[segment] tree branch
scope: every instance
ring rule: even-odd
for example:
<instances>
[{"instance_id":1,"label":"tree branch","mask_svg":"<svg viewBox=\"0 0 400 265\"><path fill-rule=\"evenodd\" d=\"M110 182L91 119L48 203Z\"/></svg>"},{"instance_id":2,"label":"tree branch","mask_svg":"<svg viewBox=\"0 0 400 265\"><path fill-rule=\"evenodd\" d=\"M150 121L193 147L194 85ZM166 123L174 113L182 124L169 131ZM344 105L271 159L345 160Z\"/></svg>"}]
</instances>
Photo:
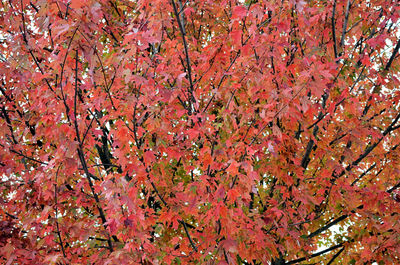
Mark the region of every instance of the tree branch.
<instances>
[{"instance_id":1,"label":"tree branch","mask_svg":"<svg viewBox=\"0 0 400 265\"><path fill-rule=\"evenodd\" d=\"M333 7L332 15L331 20L332 31L333 41L334 54L335 58L338 58L337 44L336 37L335 20L336 6L337 0L334 0Z\"/></svg>"},{"instance_id":2,"label":"tree branch","mask_svg":"<svg viewBox=\"0 0 400 265\"><path fill-rule=\"evenodd\" d=\"M328 265L332 264L335 260L345 249L345 247L342 248L331 258L327 264Z\"/></svg>"},{"instance_id":3,"label":"tree branch","mask_svg":"<svg viewBox=\"0 0 400 265\"><path fill-rule=\"evenodd\" d=\"M347 26L349 15L349 11L351 3L350 0L348 0L347 3L346 7L345 16L343 24L343 30L342 32L340 46L342 47L344 46L345 38L345 37Z\"/></svg>"},{"instance_id":4,"label":"tree branch","mask_svg":"<svg viewBox=\"0 0 400 265\"><path fill-rule=\"evenodd\" d=\"M296 264L303 261L308 260L310 258L312 258L317 257L329 252L338 248L343 247L343 243L341 243L336 245L321 251L317 252L313 254L308 257L305 257L294 260L284 263L285 265Z\"/></svg>"},{"instance_id":5,"label":"tree branch","mask_svg":"<svg viewBox=\"0 0 400 265\"><path fill-rule=\"evenodd\" d=\"M189 240L192 247L195 251L196 252L198 252L198 250L189 233L187 226L185 222L180 220L179 222L183 225L185 232Z\"/></svg>"},{"instance_id":6,"label":"tree branch","mask_svg":"<svg viewBox=\"0 0 400 265\"><path fill-rule=\"evenodd\" d=\"M343 215L330 222L324 226L318 229L307 236L307 238L312 238L327 230L331 227L342 221L346 219L349 215Z\"/></svg>"},{"instance_id":7,"label":"tree branch","mask_svg":"<svg viewBox=\"0 0 400 265\"><path fill-rule=\"evenodd\" d=\"M77 106L76 101L78 90L78 84L77 80L78 78L77 74L78 66L78 50L76 50L75 69L75 84L74 107L74 119L75 131L77 139L79 145L77 150L79 158L85 173L86 177L88 181L91 192L95 200L96 204L96 208L98 209L100 218L105 229L107 228L107 220L98 195L94 189L94 185L91 178L92 174L89 172L84 155L82 142L80 138L79 130L77 122ZM113 252L113 248L110 235L107 230L106 231L108 239L108 248L110 252ZM118 241L117 237L113 236L114 241Z\"/></svg>"},{"instance_id":8,"label":"tree branch","mask_svg":"<svg viewBox=\"0 0 400 265\"><path fill-rule=\"evenodd\" d=\"M186 69L187 71L190 87L189 91L188 96L191 108L190 113L191 115L192 111L197 112L194 105L193 104L195 103L195 99L193 94L194 92L194 88L192 76L192 71L187 42L186 42L184 25L182 25L182 24L178 10L174 0L171 0L171 1L174 11L176 18L182 37L187 67Z\"/></svg>"},{"instance_id":9,"label":"tree branch","mask_svg":"<svg viewBox=\"0 0 400 265\"><path fill-rule=\"evenodd\" d=\"M400 39L399 39L396 45L390 58L385 67L385 71L388 71L390 68L394 60L397 55L398 51L399 53L400 45Z\"/></svg>"},{"instance_id":10,"label":"tree branch","mask_svg":"<svg viewBox=\"0 0 400 265\"><path fill-rule=\"evenodd\" d=\"M57 234L59 239L59 243L63 254L64 258L66 258L66 255L63 242L61 235L60 228L59 230L58 215L58 203L57 199L58 195L58 190L57 183L58 173L61 165L60 165L57 170L55 180L54 188L55 204L55 214L56 232Z\"/></svg>"},{"instance_id":11,"label":"tree branch","mask_svg":"<svg viewBox=\"0 0 400 265\"><path fill-rule=\"evenodd\" d=\"M394 126L398 121L400 118L400 113L399 113L392 122L385 130L382 134L382 138L381 136L376 142L365 149L365 150L360 156L337 175L333 175L334 179L336 179L344 175L346 171L349 171L356 166L367 156L377 147L387 134L388 134L399 127L398 126L394 127Z\"/></svg>"}]
</instances>

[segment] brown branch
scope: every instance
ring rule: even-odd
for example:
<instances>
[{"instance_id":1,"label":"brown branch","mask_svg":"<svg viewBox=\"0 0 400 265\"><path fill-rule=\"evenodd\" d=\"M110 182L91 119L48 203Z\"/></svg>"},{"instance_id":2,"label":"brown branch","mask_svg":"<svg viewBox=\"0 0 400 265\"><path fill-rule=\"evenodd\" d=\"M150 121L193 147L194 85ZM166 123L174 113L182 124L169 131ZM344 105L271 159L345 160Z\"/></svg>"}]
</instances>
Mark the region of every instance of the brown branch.
<instances>
[{"instance_id":1,"label":"brown branch","mask_svg":"<svg viewBox=\"0 0 400 265\"><path fill-rule=\"evenodd\" d=\"M343 247L344 244L342 243L336 245L321 251L315 253L307 257L305 257L297 259L284 263L285 265L296 264L300 262L308 260L310 258L312 258L317 257L329 252L338 248Z\"/></svg>"},{"instance_id":2,"label":"brown branch","mask_svg":"<svg viewBox=\"0 0 400 265\"><path fill-rule=\"evenodd\" d=\"M176 5L174 0L171 0L171 1L174 11L176 18L181 34L185 53L186 63L187 66L186 69L188 76L190 87L188 95L189 101L192 109L191 109L189 113L193 112L191 111L197 112L194 105L193 104L195 103L195 99L193 94L194 92L194 88L192 76L192 71L187 42L186 42L184 25L183 25L181 20L180 19L179 13Z\"/></svg>"},{"instance_id":3,"label":"brown branch","mask_svg":"<svg viewBox=\"0 0 400 265\"><path fill-rule=\"evenodd\" d=\"M21 119L24 120L25 125L28 127L32 135L35 135L36 133L35 128L31 125L29 123L25 118L21 111L17 109L16 103L15 102L11 97L7 95L5 89L1 86L0 85L0 90L1 92L9 102L13 103L13 106ZM3 80L3 84L4 86L4 82Z\"/></svg>"},{"instance_id":4,"label":"brown branch","mask_svg":"<svg viewBox=\"0 0 400 265\"><path fill-rule=\"evenodd\" d=\"M66 255L63 242L61 235L60 228L59 230L58 215L58 200L57 202L58 192L57 183L58 173L61 165L60 165L57 170L55 180L54 188L55 204L55 214L56 232L57 234L59 239L59 243L63 254L64 258L66 258Z\"/></svg>"},{"instance_id":5,"label":"brown branch","mask_svg":"<svg viewBox=\"0 0 400 265\"><path fill-rule=\"evenodd\" d=\"M400 39L399 39L395 47L389 60L385 66L384 71L388 71L390 68L396 56L399 51L400 47ZM371 94L366 105L363 111L363 116L365 116L368 112L371 106L372 105L368 102L372 100L372 96ZM373 88L373 93L377 93L375 92L379 85L374 85Z\"/></svg>"},{"instance_id":6,"label":"brown branch","mask_svg":"<svg viewBox=\"0 0 400 265\"><path fill-rule=\"evenodd\" d=\"M347 1L347 2L345 14L345 18L343 24L343 30L342 32L340 46L342 47L344 46L346 30L347 30L347 25L349 16L349 12L350 6L351 5L350 0Z\"/></svg>"},{"instance_id":7,"label":"brown branch","mask_svg":"<svg viewBox=\"0 0 400 265\"><path fill-rule=\"evenodd\" d=\"M41 161L37 159L35 159L26 155L21 152L17 151L13 149L10 149L10 152L17 154L29 160L40 164L47 165L48 165L48 163ZM0 146L4 147L4 145L0 145Z\"/></svg>"},{"instance_id":8,"label":"brown branch","mask_svg":"<svg viewBox=\"0 0 400 265\"><path fill-rule=\"evenodd\" d=\"M353 186L362 178L373 169L375 168L376 164L377 163L374 163L366 170L356 179L352 182L351 186Z\"/></svg>"},{"instance_id":9,"label":"brown branch","mask_svg":"<svg viewBox=\"0 0 400 265\"><path fill-rule=\"evenodd\" d=\"M26 26L25 25L25 13L23 7L23 2L22 0L20 1L21 5L21 13L23 28L21 29L23 37L23 39L28 48L28 51L29 53L32 57L35 63L42 75L44 75L44 72L41 67L38 61L30 47L28 43ZM59 98L59 97L51 86L48 79L46 78L44 78L45 81L48 87L55 95L58 100Z\"/></svg>"},{"instance_id":10,"label":"brown branch","mask_svg":"<svg viewBox=\"0 0 400 265\"><path fill-rule=\"evenodd\" d=\"M149 176L147 176L147 177L151 184L154 190L159 198L165 206L168 206L167 202L164 199L161 195L157 188L156 187L153 181L152 182Z\"/></svg>"},{"instance_id":11,"label":"brown branch","mask_svg":"<svg viewBox=\"0 0 400 265\"><path fill-rule=\"evenodd\" d=\"M308 238L312 238L327 230L331 227L344 220L348 217L350 216L348 215L343 215L330 222L322 227L311 233L306 237Z\"/></svg>"},{"instance_id":12,"label":"brown branch","mask_svg":"<svg viewBox=\"0 0 400 265\"><path fill-rule=\"evenodd\" d=\"M69 50L76 33L78 29L78 26L74 31L69 41L67 48L66 53L64 57L63 62L61 66L60 81L59 85L60 85L61 94L65 109L66 109L66 115L69 122L70 122L69 113L69 107L66 102L66 98L64 93L63 91L63 87L62 80L63 82L64 69Z\"/></svg>"},{"instance_id":13,"label":"brown branch","mask_svg":"<svg viewBox=\"0 0 400 265\"><path fill-rule=\"evenodd\" d=\"M394 126L398 121L400 118L400 112L394 119L391 124L387 127L380 138L374 143L365 149L363 153L360 156L337 175L333 174L333 181L338 178L344 175L346 171L349 171L356 166L367 156L377 147L387 134L388 134L398 128L400 127L398 126Z\"/></svg>"},{"instance_id":14,"label":"brown branch","mask_svg":"<svg viewBox=\"0 0 400 265\"><path fill-rule=\"evenodd\" d=\"M95 116L93 116L84 134L82 138L82 144L83 144L90 129L92 125L95 118Z\"/></svg>"},{"instance_id":15,"label":"brown branch","mask_svg":"<svg viewBox=\"0 0 400 265\"><path fill-rule=\"evenodd\" d=\"M2 113L4 115L0 115L5 117L4 118L11 134L11 138L12 138L14 144L17 144L18 143L14 135L14 131L12 125L11 120L4 106L1 107Z\"/></svg>"},{"instance_id":16,"label":"brown branch","mask_svg":"<svg viewBox=\"0 0 400 265\"><path fill-rule=\"evenodd\" d=\"M390 68L394 60L397 55L398 51L399 53L400 45L400 39L399 39L396 45L390 58L385 67L385 71L388 71Z\"/></svg>"},{"instance_id":17,"label":"brown branch","mask_svg":"<svg viewBox=\"0 0 400 265\"><path fill-rule=\"evenodd\" d=\"M333 263L337 257L339 257L341 253L345 250L345 247L342 248L331 258L327 264L328 265L333 264Z\"/></svg>"},{"instance_id":18,"label":"brown branch","mask_svg":"<svg viewBox=\"0 0 400 265\"><path fill-rule=\"evenodd\" d=\"M143 154L139 159L143 165L146 169L147 174L147 178L158 197L164 205L168 208L169 208L168 204L167 203L159 191L154 183L150 178L149 174L149 170L147 169L143 156ZM140 141L137 137L137 122L136 115L137 105L136 103L134 110L134 115L133 120L134 124L133 128L134 138L138 149L141 149L141 143L138 142ZM191 237L186 224L183 220L179 220L179 222L183 224L185 230L186 236L187 236L192 247L195 252L199 252L194 242Z\"/></svg>"},{"instance_id":19,"label":"brown branch","mask_svg":"<svg viewBox=\"0 0 400 265\"><path fill-rule=\"evenodd\" d=\"M353 167L358 165L364 158L370 154L383 139L386 135L398 128L400 126L394 126L400 118L400 112L394 119L391 124L387 127L383 133L381 138L373 144L367 148L365 150L360 156L337 175L333 175L332 183L334 183L336 179L344 175L346 171L350 171ZM345 219L349 217L349 215L342 215L331 222L313 232L306 237L311 238L330 228L332 226ZM352 186L361 178L367 173L375 167L375 163L373 165L359 176L352 184ZM400 182L394 186L386 191L387 193L391 193L396 189L400 187ZM397 149L398 145L395 145L391 150ZM361 205L356 208L360 210L363 206Z\"/></svg>"},{"instance_id":20,"label":"brown branch","mask_svg":"<svg viewBox=\"0 0 400 265\"><path fill-rule=\"evenodd\" d=\"M308 235L307 238L311 238L316 236L321 233L327 230L334 225L348 218L350 216L346 214L347 215L343 215L337 218L320 228ZM371 166L358 177L351 185L352 186L354 186L357 181L358 181L369 172L374 168L375 168L376 164L375 163ZM400 182L394 186L386 191L386 192L390 194L391 193L400 186ZM391 147L391 151L396 149L399 145L395 145L392 149ZM363 208L363 206L361 205L356 208L359 209Z\"/></svg>"},{"instance_id":21,"label":"brown branch","mask_svg":"<svg viewBox=\"0 0 400 265\"><path fill-rule=\"evenodd\" d=\"M196 245L192 239L189 232L187 228L187 224L182 220L179 220L177 221L184 225L183 226L185 231L185 233L192 247L195 252L198 252L197 246ZM152 182L149 176L147 176L147 177L151 184L153 188L157 195L164 205L168 207L169 208L167 203L161 195L160 193L156 187L153 181Z\"/></svg>"},{"instance_id":22,"label":"brown branch","mask_svg":"<svg viewBox=\"0 0 400 265\"><path fill-rule=\"evenodd\" d=\"M107 228L106 222L107 222L103 208L101 207L100 200L97 193L96 193L94 189L94 185L90 176L91 176L88 169L85 158L84 157L82 149L82 146L79 146L77 152L78 150L78 155L82 165L88 181L91 191L96 203L96 208L98 209L100 218L105 229L106 228ZM108 232L107 231L107 235L108 239L107 238L108 246L110 252L113 252L113 248L110 236ZM112 237L115 239L117 238Z\"/></svg>"},{"instance_id":23,"label":"brown branch","mask_svg":"<svg viewBox=\"0 0 400 265\"><path fill-rule=\"evenodd\" d=\"M98 209L100 218L105 229L107 229L107 225L106 224L107 220L103 209L101 205L100 199L94 188L94 185L92 181L92 175L89 171L84 155L82 142L80 138L79 129L77 123L77 106L76 101L78 90L78 75L77 71L78 69L78 50L76 50L75 73L75 84L74 107L74 119L75 131L77 139L79 145L77 150L79 158L88 181L91 192L95 200L96 204L96 208ZM113 252L113 248L110 235L107 230L107 238L108 245L109 252ZM117 237L113 236L114 241L118 241Z\"/></svg>"},{"instance_id":24,"label":"brown branch","mask_svg":"<svg viewBox=\"0 0 400 265\"><path fill-rule=\"evenodd\" d=\"M337 43L336 39L335 18L336 6L337 0L334 0L333 7L332 15L331 20L332 32L333 42L334 54L335 58L338 58Z\"/></svg>"},{"instance_id":25,"label":"brown branch","mask_svg":"<svg viewBox=\"0 0 400 265\"><path fill-rule=\"evenodd\" d=\"M77 139L79 143L82 143L80 137L79 128L77 122L77 103L78 85L78 49L76 49L75 68L75 82L74 101L74 124L76 132Z\"/></svg>"},{"instance_id":26,"label":"brown branch","mask_svg":"<svg viewBox=\"0 0 400 265\"><path fill-rule=\"evenodd\" d=\"M107 79L104 66L101 59L97 49L95 45L91 45L91 42L84 33L80 30L79 31L80 33L90 45L94 52L99 62L102 72L104 80L105 86L105 90L107 94L110 99L111 104L114 110L117 110L113 101L112 97L110 93L111 86L112 84L109 85Z\"/></svg>"},{"instance_id":27,"label":"brown branch","mask_svg":"<svg viewBox=\"0 0 400 265\"><path fill-rule=\"evenodd\" d=\"M185 222L180 220L179 222L183 225L186 235L187 236L189 240L191 245L195 252L198 252L198 250L189 233L187 226Z\"/></svg>"}]
</instances>

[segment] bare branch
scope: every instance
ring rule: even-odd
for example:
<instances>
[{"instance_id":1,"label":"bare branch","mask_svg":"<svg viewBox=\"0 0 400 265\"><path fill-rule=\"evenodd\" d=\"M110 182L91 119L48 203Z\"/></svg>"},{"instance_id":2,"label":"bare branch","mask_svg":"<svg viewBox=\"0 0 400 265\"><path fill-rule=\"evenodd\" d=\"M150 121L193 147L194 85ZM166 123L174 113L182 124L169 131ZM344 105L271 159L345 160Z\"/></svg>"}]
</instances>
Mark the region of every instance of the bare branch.
<instances>
[{"instance_id":1,"label":"bare branch","mask_svg":"<svg viewBox=\"0 0 400 265\"><path fill-rule=\"evenodd\" d=\"M343 215L330 222L324 226L318 229L307 236L307 238L312 238L327 230L331 227L344 220L349 216L347 215Z\"/></svg>"},{"instance_id":2,"label":"bare branch","mask_svg":"<svg viewBox=\"0 0 400 265\"><path fill-rule=\"evenodd\" d=\"M198 250L189 233L186 223L183 221L179 221L183 226L186 234L189 240L192 247L195 251L196 252L198 252Z\"/></svg>"},{"instance_id":3,"label":"bare branch","mask_svg":"<svg viewBox=\"0 0 400 265\"><path fill-rule=\"evenodd\" d=\"M349 11L351 3L350 0L348 0L347 3L346 7L345 16L343 24L343 28L342 33L340 45L342 47L344 46L345 38L347 27L348 20L349 16Z\"/></svg>"},{"instance_id":4,"label":"bare branch","mask_svg":"<svg viewBox=\"0 0 400 265\"><path fill-rule=\"evenodd\" d=\"M308 260L310 258L312 258L317 257L329 252L338 248L343 247L343 243L341 243L336 245L321 251L317 252L313 254L308 257L305 257L297 259L284 263L285 265L296 264L303 261Z\"/></svg>"},{"instance_id":5,"label":"bare branch","mask_svg":"<svg viewBox=\"0 0 400 265\"><path fill-rule=\"evenodd\" d=\"M75 132L79 145L77 150L79 158L88 181L91 192L94 198L96 203L96 207L99 212L100 218L105 229L108 229L106 224L107 220L103 209L101 205L100 199L94 188L94 185L92 181L92 177L93 175L89 172L87 164L84 155L82 142L80 138L79 130L77 122L77 106L76 101L78 90L77 80L78 78L78 50L76 50L75 69L75 85L74 108L74 118ZM110 235L107 231L108 241L107 239L108 245L108 249L113 253L113 248ZM117 237L113 236L114 241L118 241Z\"/></svg>"},{"instance_id":6,"label":"bare branch","mask_svg":"<svg viewBox=\"0 0 400 265\"><path fill-rule=\"evenodd\" d=\"M339 256L345 249L345 247L342 248L331 258L327 264L328 265L333 264L333 263L338 256L339 258Z\"/></svg>"},{"instance_id":7,"label":"bare branch","mask_svg":"<svg viewBox=\"0 0 400 265\"><path fill-rule=\"evenodd\" d=\"M334 0L332 14L331 20L332 32L333 42L334 54L335 58L338 58L337 44L336 37L336 31L335 20L336 6L337 0Z\"/></svg>"},{"instance_id":8,"label":"bare branch","mask_svg":"<svg viewBox=\"0 0 400 265\"><path fill-rule=\"evenodd\" d=\"M192 108L189 113L193 112L191 111L197 112L193 104L195 103L195 99L193 94L194 92L194 88L192 76L192 71L187 42L186 41L185 35L186 35L184 27L180 18L180 16L176 5L174 0L171 0L171 1L174 11L179 28L181 33L184 49L187 67L186 68L188 76L190 87L189 91L188 91L189 96L188 96L191 107Z\"/></svg>"},{"instance_id":9,"label":"bare branch","mask_svg":"<svg viewBox=\"0 0 400 265\"><path fill-rule=\"evenodd\" d=\"M55 217L56 229L56 233L59 239L59 244L61 248L64 258L66 258L66 255L62 238L61 233L59 228L58 217L58 203L57 199L58 195L58 190L57 183L58 173L61 165L60 165L57 170L55 178L54 190L55 202Z\"/></svg>"},{"instance_id":10,"label":"bare branch","mask_svg":"<svg viewBox=\"0 0 400 265\"><path fill-rule=\"evenodd\" d=\"M399 51L400 47L400 39L399 39L396 45L390 58L385 67L385 71L388 71L390 68L393 62Z\"/></svg>"}]
</instances>

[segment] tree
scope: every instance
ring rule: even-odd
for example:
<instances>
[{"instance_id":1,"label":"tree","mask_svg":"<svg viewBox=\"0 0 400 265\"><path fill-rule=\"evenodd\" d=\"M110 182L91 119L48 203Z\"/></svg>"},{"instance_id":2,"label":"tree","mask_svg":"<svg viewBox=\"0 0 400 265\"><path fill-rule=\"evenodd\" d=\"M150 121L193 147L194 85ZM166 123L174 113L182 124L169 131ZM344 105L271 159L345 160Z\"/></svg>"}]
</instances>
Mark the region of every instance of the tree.
<instances>
[{"instance_id":1,"label":"tree","mask_svg":"<svg viewBox=\"0 0 400 265\"><path fill-rule=\"evenodd\" d=\"M289 0L154 1L100 0L42 1L9 1L1 4L1 38L0 199L0 260L7 264L337 264L400 264L400 169L399 40L400 6L396 0Z\"/></svg>"}]
</instances>

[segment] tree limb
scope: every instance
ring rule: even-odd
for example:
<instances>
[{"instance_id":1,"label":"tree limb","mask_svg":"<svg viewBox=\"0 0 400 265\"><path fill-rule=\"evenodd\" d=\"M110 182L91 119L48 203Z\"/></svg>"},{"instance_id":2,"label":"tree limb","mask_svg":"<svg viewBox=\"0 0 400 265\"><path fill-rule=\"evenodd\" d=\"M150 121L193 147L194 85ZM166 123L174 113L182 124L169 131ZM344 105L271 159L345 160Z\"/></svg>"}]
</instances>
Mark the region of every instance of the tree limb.
<instances>
[{"instance_id":1,"label":"tree limb","mask_svg":"<svg viewBox=\"0 0 400 265\"><path fill-rule=\"evenodd\" d=\"M317 257L329 252L338 248L343 247L343 243L341 243L336 245L321 251L317 252L313 254L308 257L305 257L297 259L284 263L285 265L296 264L303 261L308 260L306 259Z\"/></svg>"}]
</instances>

